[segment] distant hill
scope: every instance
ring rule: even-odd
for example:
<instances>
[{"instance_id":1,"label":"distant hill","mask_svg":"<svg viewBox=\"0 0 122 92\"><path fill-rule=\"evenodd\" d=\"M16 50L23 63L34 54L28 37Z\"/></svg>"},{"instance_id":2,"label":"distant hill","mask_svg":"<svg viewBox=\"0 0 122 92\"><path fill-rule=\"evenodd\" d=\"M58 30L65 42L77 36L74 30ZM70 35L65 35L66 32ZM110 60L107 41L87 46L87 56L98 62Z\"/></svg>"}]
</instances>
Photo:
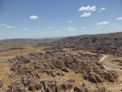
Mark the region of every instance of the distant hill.
<instances>
[{"instance_id":1,"label":"distant hill","mask_svg":"<svg viewBox=\"0 0 122 92\"><path fill-rule=\"evenodd\" d=\"M12 48L12 49L15 48L22 48L26 46L34 46L38 44L41 44L50 42L59 40L61 38L53 38L49 39L9 39L1 40L0 43L0 51L4 51L8 50Z\"/></svg>"},{"instance_id":2,"label":"distant hill","mask_svg":"<svg viewBox=\"0 0 122 92\"><path fill-rule=\"evenodd\" d=\"M64 48L68 48L81 49L90 51L95 53L106 54L110 54L119 56L122 55L122 32L118 32L116 33L101 34L91 35L84 35L76 36L61 38L44 39L14 39L4 40L0 41L0 50L3 49L1 50L8 48L6 49L13 47L11 48L16 47L20 47L20 48L27 45L31 45L39 47L42 46L52 46Z\"/></svg>"},{"instance_id":3,"label":"distant hill","mask_svg":"<svg viewBox=\"0 0 122 92\"><path fill-rule=\"evenodd\" d=\"M54 45L58 47L72 48L77 49L89 50L89 51L102 54L109 54L118 55L122 55L122 32L120 32L116 33L103 34L91 35L83 35L79 36L69 37L59 40L49 44L49 45L52 44L54 47Z\"/></svg>"}]
</instances>

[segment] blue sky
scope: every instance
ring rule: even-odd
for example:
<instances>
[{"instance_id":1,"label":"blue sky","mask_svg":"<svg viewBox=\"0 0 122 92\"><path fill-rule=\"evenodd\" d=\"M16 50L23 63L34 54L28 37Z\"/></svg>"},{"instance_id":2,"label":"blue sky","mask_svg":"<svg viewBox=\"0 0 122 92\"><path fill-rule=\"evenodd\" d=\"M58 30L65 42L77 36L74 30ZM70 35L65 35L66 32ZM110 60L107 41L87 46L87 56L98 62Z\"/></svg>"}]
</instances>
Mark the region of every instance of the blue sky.
<instances>
[{"instance_id":1,"label":"blue sky","mask_svg":"<svg viewBox=\"0 0 122 92\"><path fill-rule=\"evenodd\" d=\"M122 32L122 0L0 0L0 39L21 38L43 38L71 36L77 35L88 34L108 33L111 32Z\"/></svg>"}]
</instances>

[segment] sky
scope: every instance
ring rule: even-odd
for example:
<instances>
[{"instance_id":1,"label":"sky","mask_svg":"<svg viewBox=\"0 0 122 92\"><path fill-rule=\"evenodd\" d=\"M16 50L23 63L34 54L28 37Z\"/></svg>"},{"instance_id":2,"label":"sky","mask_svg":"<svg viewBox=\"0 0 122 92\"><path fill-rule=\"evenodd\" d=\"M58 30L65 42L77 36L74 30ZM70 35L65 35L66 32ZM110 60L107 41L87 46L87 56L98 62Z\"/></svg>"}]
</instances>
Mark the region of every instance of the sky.
<instances>
[{"instance_id":1,"label":"sky","mask_svg":"<svg viewBox=\"0 0 122 92\"><path fill-rule=\"evenodd\" d=\"M122 32L122 0L0 0L0 39L22 38L44 38L59 37L74 36L76 35L93 34L107 33L114 32Z\"/></svg>"}]
</instances>

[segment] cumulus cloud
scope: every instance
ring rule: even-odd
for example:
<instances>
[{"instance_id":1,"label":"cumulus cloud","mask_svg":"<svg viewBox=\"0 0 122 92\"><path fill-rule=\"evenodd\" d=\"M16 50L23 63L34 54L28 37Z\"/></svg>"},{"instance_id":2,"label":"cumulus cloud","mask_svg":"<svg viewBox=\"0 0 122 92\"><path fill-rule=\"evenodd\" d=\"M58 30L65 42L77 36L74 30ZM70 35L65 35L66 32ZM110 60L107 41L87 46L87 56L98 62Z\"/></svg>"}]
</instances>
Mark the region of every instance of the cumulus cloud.
<instances>
[{"instance_id":1,"label":"cumulus cloud","mask_svg":"<svg viewBox=\"0 0 122 92\"><path fill-rule=\"evenodd\" d=\"M83 6L79 8L78 11L82 12L81 16L79 17L88 17L92 15L92 12L95 12L97 8L95 7L97 6Z\"/></svg>"},{"instance_id":2,"label":"cumulus cloud","mask_svg":"<svg viewBox=\"0 0 122 92\"><path fill-rule=\"evenodd\" d=\"M79 8L79 11L86 11L84 12L88 11L86 12L92 12L96 11L96 6L83 6Z\"/></svg>"},{"instance_id":3,"label":"cumulus cloud","mask_svg":"<svg viewBox=\"0 0 122 92\"><path fill-rule=\"evenodd\" d=\"M121 17L117 17L116 20L122 20L122 15Z\"/></svg>"},{"instance_id":4,"label":"cumulus cloud","mask_svg":"<svg viewBox=\"0 0 122 92\"><path fill-rule=\"evenodd\" d=\"M86 17L91 16L91 13L89 12L85 12L79 17Z\"/></svg>"},{"instance_id":5,"label":"cumulus cloud","mask_svg":"<svg viewBox=\"0 0 122 92\"><path fill-rule=\"evenodd\" d=\"M31 21L32 20L35 20L39 18L38 16L34 15L30 16Z\"/></svg>"},{"instance_id":6,"label":"cumulus cloud","mask_svg":"<svg viewBox=\"0 0 122 92\"><path fill-rule=\"evenodd\" d=\"M95 25L99 26L102 25L106 25L110 23L109 21L101 21L103 22L99 22Z\"/></svg>"},{"instance_id":7,"label":"cumulus cloud","mask_svg":"<svg viewBox=\"0 0 122 92\"><path fill-rule=\"evenodd\" d=\"M105 7L101 7L103 8L100 8L99 12L101 12L107 9Z\"/></svg>"}]
</instances>

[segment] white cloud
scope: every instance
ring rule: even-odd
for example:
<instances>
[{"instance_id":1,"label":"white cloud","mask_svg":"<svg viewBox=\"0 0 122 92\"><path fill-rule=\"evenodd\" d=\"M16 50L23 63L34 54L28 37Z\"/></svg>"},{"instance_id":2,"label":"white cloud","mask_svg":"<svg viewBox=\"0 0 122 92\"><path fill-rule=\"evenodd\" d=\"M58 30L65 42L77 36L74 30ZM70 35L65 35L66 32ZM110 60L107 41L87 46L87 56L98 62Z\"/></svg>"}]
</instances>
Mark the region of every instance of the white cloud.
<instances>
[{"instance_id":1,"label":"white cloud","mask_svg":"<svg viewBox=\"0 0 122 92\"><path fill-rule=\"evenodd\" d=\"M85 12L83 11L88 12L92 12L96 11L96 6L83 6L79 8L79 11L82 11Z\"/></svg>"},{"instance_id":2,"label":"white cloud","mask_svg":"<svg viewBox=\"0 0 122 92\"><path fill-rule=\"evenodd\" d=\"M39 18L38 16L34 15L30 16L31 21L32 20L35 20Z\"/></svg>"},{"instance_id":3,"label":"white cloud","mask_svg":"<svg viewBox=\"0 0 122 92\"><path fill-rule=\"evenodd\" d=\"M117 18L115 19L117 20L122 20L122 16Z\"/></svg>"},{"instance_id":4,"label":"white cloud","mask_svg":"<svg viewBox=\"0 0 122 92\"><path fill-rule=\"evenodd\" d=\"M7 29L14 29L16 27L7 25L6 28Z\"/></svg>"},{"instance_id":5,"label":"white cloud","mask_svg":"<svg viewBox=\"0 0 122 92\"><path fill-rule=\"evenodd\" d=\"M92 15L92 12L95 12L97 8L95 7L97 6L83 6L79 8L79 11L83 12L82 13L80 17L88 17Z\"/></svg>"},{"instance_id":6,"label":"white cloud","mask_svg":"<svg viewBox=\"0 0 122 92\"><path fill-rule=\"evenodd\" d=\"M102 25L106 25L110 23L109 21L101 21L103 22L99 22L96 24L97 26Z\"/></svg>"},{"instance_id":7,"label":"white cloud","mask_svg":"<svg viewBox=\"0 0 122 92\"><path fill-rule=\"evenodd\" d=\"M101 8L100 8L99 12L101 12L107 9L103 7Z\"/></svg>"},{"instance_id":8,"label":"white cloud","mask_svg":"<svg viewBox=\"0 0 122 92\"><path fill-rule=\"evenodd\" d=\"M13 26L11 26L7 24L0 24L0 27L7 29L15 29L15 27Z\"/></svg>"},{"instance_id":9,"label":"white cloud","mask_svg":"<svg viewBox=\"0 0 122 92\"><path fill-rule=\"evenodd\" d=\"M74 27L68 27L67 30L70 31L76 31L76 28Z\"/></svg>"},{"instance_id":10,"label":"white cloud","mask_svg":"<svg viewBox=\"0 0 122 92\"><path fill-rule=\"evenodd\" d=\"M79 17L87 17L91 16L91 13L89 12L85 12Z\"/></svg>"}]
</instances>

